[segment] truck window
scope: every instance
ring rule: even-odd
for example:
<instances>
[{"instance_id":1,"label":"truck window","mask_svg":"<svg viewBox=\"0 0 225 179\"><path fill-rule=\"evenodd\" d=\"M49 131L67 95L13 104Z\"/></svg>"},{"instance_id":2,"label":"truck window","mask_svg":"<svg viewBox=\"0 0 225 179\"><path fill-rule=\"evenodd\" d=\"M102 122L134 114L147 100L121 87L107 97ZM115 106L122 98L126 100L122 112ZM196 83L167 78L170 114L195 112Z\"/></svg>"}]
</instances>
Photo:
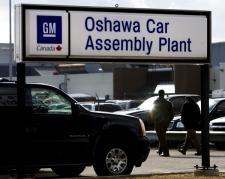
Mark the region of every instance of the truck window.
<instances>
[{"instance_id":1,"label":"truck window","mask_svg":"<svg viewBox=\"0 0 225 179\"><path fill-rule=\"evenodd\" d=\"M10 107L17 106L17 89L12 87L1 87L0 92L0 106L6 106Z\"/></svg>"},{"instance_id":2,"label":"truck window","mask_svg":"<svg viewBox=\"0 0 225 179\"><path fill-rule=\"evenodd\" d=\"M71 107L71 103L65 98L61 95L53 91L40 88L32 88L31 91L32 100L33 110L35 114L41 114L60 115L71 115L72 113Z\"/></svg>"}]
</instances>

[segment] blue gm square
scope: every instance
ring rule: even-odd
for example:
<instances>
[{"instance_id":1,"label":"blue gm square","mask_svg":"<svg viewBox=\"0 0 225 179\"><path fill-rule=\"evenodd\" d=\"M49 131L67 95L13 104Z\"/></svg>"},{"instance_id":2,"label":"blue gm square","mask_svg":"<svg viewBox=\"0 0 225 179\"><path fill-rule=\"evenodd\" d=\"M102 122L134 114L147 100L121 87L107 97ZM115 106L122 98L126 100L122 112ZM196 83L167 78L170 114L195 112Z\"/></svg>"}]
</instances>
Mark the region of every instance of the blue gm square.
<instances>
[{"instance_id":1,"label":"blue gm square","mask_svg":"<svg viewBox=\"0 0 225 179\"><path fill-rule=\"evenodd\" d=\"M40 44L62 44L62 17L60 16L46 16L38 15L37 18L37 43Z\"/></svg>"}]
</instances>

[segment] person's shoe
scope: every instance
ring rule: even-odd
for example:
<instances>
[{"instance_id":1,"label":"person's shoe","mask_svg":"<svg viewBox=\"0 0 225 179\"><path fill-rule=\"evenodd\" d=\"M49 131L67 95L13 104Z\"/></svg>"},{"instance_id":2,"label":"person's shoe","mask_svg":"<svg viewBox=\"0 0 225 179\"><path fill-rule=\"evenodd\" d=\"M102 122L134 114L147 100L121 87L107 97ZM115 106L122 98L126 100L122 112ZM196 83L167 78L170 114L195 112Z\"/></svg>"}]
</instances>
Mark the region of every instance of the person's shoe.
<instances>
[{"instance_id":1,"label":"person's shoe","mask_svg":"<svg viewBox=\"0 0 225 179\"><path fill-rule=\"evenodd\" d=\"M157 155L161 155L162 153L162 151L158 150L155 152L159 154Z\"/></svg>"},{"instance_id":2,"label":"person's shoe","mask_svg":"<svg viewBox=\"0 0 225 179\"><path fill-rule=\"evenodd\" d=\"M186 155L186 153L183 149L179 148L178 147L178 151L184 155Z\"/></svg>"},{"instance_id":3,"label":"person's shoe","mask_svg":"<svg viewBox=\"0 0 225 179\"><path fill-rule=\"evenodd\" d=\"M171 156L167 153L168 154L164 153L166 154L163 153L159 156L163 157L167 157Z\"/></svg>"},{"instance_id":4,"label":"person's shoe","mask_svg":"<svg viewBox=\"0 0 225 179\"><path fill-rule=\"evenodd\" d=\"M193 155L199 156L202 155L202 152L198 152Z\"/></svg>"}]
</instances>

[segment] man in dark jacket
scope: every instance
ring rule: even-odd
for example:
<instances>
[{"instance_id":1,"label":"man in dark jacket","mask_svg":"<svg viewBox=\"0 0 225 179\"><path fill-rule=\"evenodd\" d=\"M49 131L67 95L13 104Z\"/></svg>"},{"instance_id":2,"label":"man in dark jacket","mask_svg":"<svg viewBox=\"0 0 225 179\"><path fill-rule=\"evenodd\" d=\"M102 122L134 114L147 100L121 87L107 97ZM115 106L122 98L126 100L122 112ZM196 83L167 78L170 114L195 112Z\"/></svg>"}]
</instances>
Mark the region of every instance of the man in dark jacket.
<instances>
[{"instance_id":1,"label":"man in dark jacket","mask_svg":"<svg viewBox=\"0 0 225 179\"><path fill-rule=\"evenodd\" d=\"M196 134L196 130L198 127L200 120L200 109L198 105L196 103L191 97L188 96L184 98L185 102L181 110L181 119L184 126L184 129L187 131L184 143L183 144L178 150L180 152L184 155L186 155L186 153L192 142L195 146L197 151L198 152L194 154L196 155L200 155L202 154L202 150L201 145L198 138Z\"/></svg>"},{"instance_id":2,"label":"man in dark jacket","mask_svg":"<svg viewBox=\"0 0 225 179\"><path fill-rule=\"evenodd\" d=\"M171 120L173 119L174 115L173 107L172 106L171 102L166 100L164 97L165 93L164 90L159 90L158 95L159 93L159 97L154 101L154 106L151 112L151 117L155 122L155 128L158 138L159 142L159 146L158 153L160 156L166 157L170 156L169 151L168 144L166 138L166 132Z\"/></svg>"}]
</instances>

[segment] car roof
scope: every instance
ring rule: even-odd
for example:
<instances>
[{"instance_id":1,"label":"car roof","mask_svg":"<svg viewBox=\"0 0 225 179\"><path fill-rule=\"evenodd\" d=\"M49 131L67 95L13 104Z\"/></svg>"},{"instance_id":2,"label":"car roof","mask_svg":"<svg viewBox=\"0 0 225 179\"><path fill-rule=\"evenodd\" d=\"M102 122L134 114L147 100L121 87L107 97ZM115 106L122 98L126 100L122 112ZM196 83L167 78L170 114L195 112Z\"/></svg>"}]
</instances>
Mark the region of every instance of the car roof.
<instances>
[{"instance_id":1,"label":"car roof","mask_svg":"<svg viewBox=\"0 0 225 179\"><path fill-rule=\"evenodd\" d=\"M134 102L132 101L137 102L135 101L139 102L141 100L133 100L129 99L131 100L126 99L124 100L106 100L107 104L109 102Z\"/></svg>"},{"instance_id":2,"label":"car roof","mask_svg":"<svg viewBox=\"0 0 225 179\"><path fill-rule=\"evenodd\" d=\"M84 103L79 103L83 106L87 108L89 108L89 110L102 111L112 112L117 111L123 110L123 107L122 109L121 105L114 103L106 103L102 102L98 103L89 103L91 102L87 103L83 102ZM98 110L96 110L99 105L100 109ZM93 108L94 106L94 110Z\"/></svg>"},{"instance_id":3,"label":"car roof","mask_svg":"<svg viewBox=\"0 0 225 179\"><path fill-rule=\"evenodd\" d=\"M225 122L225 116L224 116L222 117L221 117L211 120L210 123L217 122Z\"/></svg>"},{"instance_id":4,"label":"car roof","mask_svg":"<svg viewBox=\"0 0 225 179\"><path fill-rule=\"evenodd\" d=\"M214 102L212 101L217 102L225 100L225 98L209 98L209 103L210 101L212 102ZM198 103L201 103L201 100L199 100Z\"/></svg>"},{"instance_id":5,"label":"car roof","mask_svg":"<svg viewBox=\"0 0 225 179\"><path fill-rule=\"evenodd\" d=\"M223 97L219 98L209 98L209 100L216 101L224 100L225 98Z\"/></svg>"},{"instance_id":6,"label":"car roof","mask_svg":"<svg viewBox=\"0 0 225 179\"><path fill-rule=\"evenodd\" d=\"M99 105L97 104L102 105L119 105L119 104L112 102L98 102L100 103L96 102L80 102L80 104L84 105L82 104L95 105Z\"/></svg>"},{"instance_id":7,"label":"car roof","mask_svg":"<svg viewBox=\"0 0 225 179\"><path fill-rule=\"evenodd\" d=\"M165 97L175 97L179 96L177 97L184 96L199 96L201 95L195 94L167 94L169 95L165 94Z\"/></svg>"}]
</instances>

